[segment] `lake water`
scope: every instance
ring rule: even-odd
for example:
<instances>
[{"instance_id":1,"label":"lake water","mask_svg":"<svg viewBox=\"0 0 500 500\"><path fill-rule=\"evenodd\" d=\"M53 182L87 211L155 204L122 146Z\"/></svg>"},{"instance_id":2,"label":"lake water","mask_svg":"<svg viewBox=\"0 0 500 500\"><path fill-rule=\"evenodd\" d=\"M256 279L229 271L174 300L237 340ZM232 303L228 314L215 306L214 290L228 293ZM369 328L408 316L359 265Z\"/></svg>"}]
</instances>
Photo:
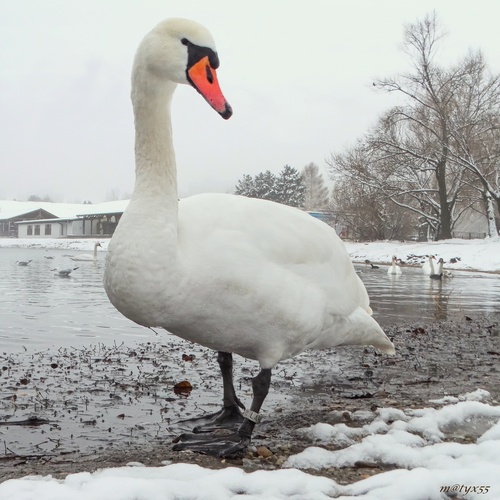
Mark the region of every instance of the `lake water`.
<instances>
[{"instance_id":1,"label":"lake water","mask_svg":"<svg viewBox=\"0 0 500 500\"><path fill-rule=\"evenodd\" d=\"M109 302L102 286L102 277L104 269L104 253L98 254L97 262L73 262L69 255L77 255L77 251L18 248L0 248L0 352L18 351L24 347L39 349L50 347L79 347L101 342L107 345L132 341L154 341L159 339L152 331L134 324L119 314ZM364 266L356 266L369 292L375 317L383 326L403 321L446 319L457 314L491 313L500 311L500 275L454 271L454 277L441 282L430 279L415 268L404 268L401 276L388 276L384 267L374 270ZM63 269L77 266L69 278L61 278L53 272L54 268ZM17 260L32 260L28 266L18 266Z\"/></svg>"},{"instance_id":2,"label":"lake water","mask_svg":"<svg viewBox=\"0 0 500 500\"><path fill-rule=\"evenodd\" d=\"M402 267L402 275L387 275L387 266L382 266L378 269L372 269L365 265L355 265L357 270L369 293L374 316L381 325L386 325L404 321L413 321L446 320L461 315L500 313L500 275L487 273L462 271L453 270L453 277L440 280L435 280L423 274L420 268L414 267Z\"/></svg>"}]
</instances>

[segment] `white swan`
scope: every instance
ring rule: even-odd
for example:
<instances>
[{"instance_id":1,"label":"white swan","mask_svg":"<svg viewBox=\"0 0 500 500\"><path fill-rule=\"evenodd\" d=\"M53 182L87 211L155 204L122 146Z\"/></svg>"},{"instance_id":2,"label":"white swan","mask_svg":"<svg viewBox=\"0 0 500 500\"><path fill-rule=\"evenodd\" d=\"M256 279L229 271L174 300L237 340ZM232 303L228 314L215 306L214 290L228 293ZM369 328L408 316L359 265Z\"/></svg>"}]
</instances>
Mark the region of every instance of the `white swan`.
<instances>
[{"instance_id":1,"label":"white swan","mask_svg":"<svg viewBox=\"0 0 500 500\"><path fill-rule=\"evenodd\" d=\"M434 263L435 257L434 255L429 255L427 256L428 260L421 266L422 272L426 275L431 275L436 274L435 271Z\"/></svg>"},{"instance_id":2,"label":"white swan","mask_svg":"<svg viewBox=\"0 0 500 500\"><path fill-rule=\"evenodd\" d=\"M71 260L76 261L96 261L97 259L97 248L102 246L99 242L96 242L94 246L94 250L93 254L84 254L78 255L74 257L70 257Z\"/></svg>"},{"instance_id":3,"label":"white swan","mask_svg":"<svg viewBox=\"0 0 500 500\"><path fill-rule=\"evenodd\" d=\"M393 256L392 259L392 263L390 267L388 268L387 273L391 275L401 275L402 273L400 266L397 265L398 260L396 256Z\"/></svg>"},{"instance_id":4,"label":"white swan","mask_svg":"<svg viewBox=\"0 0 500 500\"><path fill-rule=\"evenodd\" d=\"M437 268L434 273L430 274L430 278L439 280L443 278L443 277L450 278L453 276L451 272L451 271L443 269L444 262L443 258L439 258L438 264Z\"/></svg>"},{"instance_id":5,"label":"white swan","mask_svg":"<svg viewBox=\"0 0 500 500\"><path fill-rule=\"evenodd\" d=\"M191 84L224 119L230 118L232 112L219 87L215 71L219 63L213 39L207 30L195 22L172 18L161 23L146 36L138 48L132 71L132 100L135 119L136 182L132 198L117 227L107 250L104 284L110 301L126 317L145 327L161 327L178 336L216 350L223 379L224 407L213 422L213 427L232 427L237 431L226 436L182 435L175 449L187 449L220 456L240 455L248 444L261 407L269 389L272 368L281 360L294 356L307 349L356 344L371 344L386 353L394 353L393 345L372 316L366 289L356 274L344 245L331 228L300 210L271 202L225 194L209 194L194 196L178 202L175 162L170 120L170 102L177 84ZM253 400L249 410L241 413L242 404L236 396L232 379L232 352L259 361L262 370L253 380Z\"/></svg>"}]
</instances>

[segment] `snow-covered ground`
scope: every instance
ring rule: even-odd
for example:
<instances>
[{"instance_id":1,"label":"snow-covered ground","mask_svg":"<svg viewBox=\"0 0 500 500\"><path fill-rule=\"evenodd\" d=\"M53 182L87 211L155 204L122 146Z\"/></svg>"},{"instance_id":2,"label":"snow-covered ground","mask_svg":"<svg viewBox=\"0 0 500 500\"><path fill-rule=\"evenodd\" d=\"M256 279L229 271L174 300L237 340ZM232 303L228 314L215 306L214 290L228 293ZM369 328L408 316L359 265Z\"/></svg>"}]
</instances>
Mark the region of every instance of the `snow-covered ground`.
<instances>
[{"instance_id":1,"label":"snow-covered ground","mask_svg":"<svg viewBox=\"0 0 500 500\"><path fill-rule=\"evenodd\" d=\"M333 445L335 452L315 445L289 458L282 470L246 472L240 468L230 467L219 470L212 470L189 464L172 464L154 468L135 463L125 467L72 474L61 480L48 477L28 477L3 482L0 486L0 500L155 500L242 499L246 500L356 498L367 499L428 500L448 498L500 499L500 406L486 391L479 389L458 398L451 397L429 402L429 406L418 409L379 408L375 420L364 422L363 411L352 415L359 425L355 427L319 423L301 431L311 436L312 441L322 445ZM500 272L500 240L451 240L437 243L403 243L397 242L345 243L353 261L362 262L366 259L380 263L389 263L393 254L406 261L413 255L433 254L444 259L450 268ZM300 470L350 466L358 462L377 464L382 468L396 467L345 487L321 475L312 475ZM0 240L0 246L57 248L75 250L92 250L95 240ZM102 240L102 251L106 251L108 240ZM451 258L458 259L455 264L448 264Z\"/></svg>"},{"instance_id":2,"label":"snow-covered ground","mask_svg":"<svg viewBox=\"0 0 500 500\"><path fill-rule=\"evenodd\" d=\"M404 411L392 408L380 408L375 419L358 427L349 427L342 423L334 425L320 423L301 431L308 434L320 444L333 444L340 448L335 451L313 446L296 455L292 455L281 470L247 472L235 467L212 470L189 464L166 464L162 467L146 467L134 462L125 467L105 469L93 473L83 472L72 474L61 480L34 476L6 481L0 485L0 499L5 500L217 500L231 499L262 500L286 499L305 500L360 498L367 500L428 500L448 498L500 499L500 406L493 404L487 391L479 389L459 397L449 397L433 401L434 408L410 409ZM358 462L369 463L397 468L367 478L350 485L341 485L330 479L298 470L350 466ZM369 412L359 412L351 416L361 424Z\"/></svg>"},{"instance_id":3,"label":"snow-covered ground","mask_svg":"<svg viewBox=\"0 0 500 500\"><path fill-rule=\"evenodd\" d=\"M500 272L500 239L482 239L470 240L455 239L436 242L412 242L380 241L364 243L345 242L346 247L354 262L363 262L367 259L374 263L383 263L390 264L393 254L408 264L420 264L425 255L432 254L438 259L442 257L445 262L445 268L465 270L474 270L490 272ZM47 239L43 238L21 239L0 238L0 247L38 248L93 251L95 241L100 241L102 246L99 252L105 252L110 239ZM459 258L456 262L450 264L450 260Z\"/></svg>"},{"instance_id":4,"label":"snow-covered ground","mask_svg":"<svg viewBox=\"0 0 500 500\"><path fill-rule=\"evenodd\" d=\"M500 272L500 239L482 239L470 240L454 239L435 242L406 242L380 241L365 243L358 243L346 242L346 246L353 261L362 262L367 259L375 263L385 263L390 264L393 255L410 264L417 264L421 262L423 255L435 255L437 259L442 257L445 262L445 269L475 270L493 272ZM453 263L449 260L460 259ZM416 255L421 258L411 258Z\"/></svg>"}]
</instances>

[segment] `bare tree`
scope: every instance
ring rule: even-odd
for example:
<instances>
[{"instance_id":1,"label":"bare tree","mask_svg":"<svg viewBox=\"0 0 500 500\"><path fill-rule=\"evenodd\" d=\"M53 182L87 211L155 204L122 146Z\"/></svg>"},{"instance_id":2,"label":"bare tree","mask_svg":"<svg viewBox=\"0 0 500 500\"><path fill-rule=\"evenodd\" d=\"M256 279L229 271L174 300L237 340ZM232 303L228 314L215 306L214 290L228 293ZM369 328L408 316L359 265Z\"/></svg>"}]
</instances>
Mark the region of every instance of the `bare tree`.
<instances>
[{"instance_id":1,"label":"bare tree","mask_svg":"<svg viewBox=\"0 0 500 500\"><path fill-rule=\"evenodd\" d=\"M394 203L419 214L423 224L427 225L429 237L435 239L451 238L453 229L463 213L475 202L475 198L467 198L465 186L470 180L467 171L475 177L476 191L480 185L480 197L483 201L488 220L490 236L498 236L493 205L500 209L500 177L499 173L500 147L499 136L500 78L489 75L481 52L467 55L454 66L445 69L435 62L435 55L442 36L436 17L432 14L405 29L405 48L411 59L414 71L395 78L380 80L374 84L377 88L390 92L398 92L405 97L405 105L392 108L380 121L368 138L369 146L378 151L378 163L383 162L386 174L384 186L379 186Z\"/></svg>"},{"instance_id":2,"label":"bare tree","mask_svg":"<svg viewBox=\"0 0 500 500\"><path fill-rule=\"evenodd\" d=\"M405 171L399 162L388 161L380 152L372 148L367 140L359 140L355 145L342 153L332 154L327 162L330 167L330 174L335 183L332 193L332 210L343 215L342 223L350 227L350 231L359 239L405 239L416 236L418 232L419 217L425 214L429 222L435 222L430 215L426 214L419 200L420 192L417 188L409 189L410 181L404 178Z\"/></svg>"},{"instance_id":3,"label":"bare tree","mask_svg":"<svg viewBox=\"0 0 500 500\"><path fill-rule=\"evenodd\" d=\"M120 190L116 188L112 188L114 189L110 189L106 192L105 201L110 201L125 200L131 198L131 193L124 193L122 194Z\"/></svg>"},{"instance_id":4,"label":"bare tree","mask_svg":"<svg viewBox=\"0 0 500 500\"><path fill-rule=\"evenodd\" d=\"M468 56L463 64L464 69L460 87L454 97L454 108L455 112L452 117L450 130L453 142L450 148L450 159L473 175L469 183L473 189L479 191L488 223L488 233L490 237L499 238L499 233L495 215L495 206L500 216L500 75L490 75L481 51Z\"/></svg>"},{"instance_id":5,"label":"bare tree","mask_svg":"<svg viewBox=\"0 0 500 500\"><path fill-rule=\"evenodd\" d=\"M304 209L309 211L314 210L321 210L327 208L329 201L329 194L322 175L317 164L313 163L308 163L303 169L301 174L303 183L305 189L304 196Z\"/></svg>"},{"instance_id":6,"label":"bare tree","mask_svg":"<svg viewBox=\"0 0 500 500\"><path fill-rule=\"evenodd\" d=\"M433 208L437 213L438 219L436 239L452 238L452 216L460 187L460 183L453 182L450 188L449 181L450 114L455 90L460 83L461 73L460 69L453 71L446 71L435 63L435 54L442 35L434 13L417 22L406 27L404 37L404 47L412 62L414 72L402 75L396 78L377 80L374 85L381 90L402 93L406 99L406 105L394 109L390 119L395 123L401 122L405 124L407 134L404 141L393 141L391 136L380 134L376 139L378 146L388 154L404 155L413 160L421 172L431 172L436 182L432 185L437 203Z\"/></svg>"},{"instance_id":7,"label":"bare tree","mask_svg":"<svg viewBox=\"0 0 500 500\"><path fill-rule=\"evenodd\" d=\"M37 195L30 195L27 200L27 201L42 202L53 202L53 201L49 195L44 195L46 196L41 197Z\"/></svg>"}]
</instances>

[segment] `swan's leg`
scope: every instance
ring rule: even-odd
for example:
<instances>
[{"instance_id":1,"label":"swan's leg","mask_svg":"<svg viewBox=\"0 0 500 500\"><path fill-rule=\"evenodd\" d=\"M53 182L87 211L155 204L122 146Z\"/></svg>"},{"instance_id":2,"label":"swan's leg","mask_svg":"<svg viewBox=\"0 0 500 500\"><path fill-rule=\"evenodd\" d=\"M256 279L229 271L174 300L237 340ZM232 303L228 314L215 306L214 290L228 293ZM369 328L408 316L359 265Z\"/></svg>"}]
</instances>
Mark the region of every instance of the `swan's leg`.
<instances>
[{"instance_id":1,"label":"swan's leg","mask_svg":"<svg viewBox=\"0 0 500 500\"><path fill-rule=\"evenodd\" d=\"M219 429L236 429L243 419L240 408L245 409L245 407L237 397L234 387L233 378L233 359L231 353L219 352L217 358L222 376L223 384L223 408L219 411L211 415L203 417L211 419L207 424L194 427L193 432L198 433L212 432Z\"/></svg>"},{"instance_id":2,"label":"swan's leg","mask_svg":"<svg viewBox=\"0 0 500 500\"><path fill-rule=\"evenodd\" d=\"M258 419L259 412L268 393L271 379L271 369L262 369L256 377L252 379L253 398L250 410L244 411L244 418L237 432L226 435L210 436L194 434L184 434L176 438L173 449L177 451L184 450L191 450L197 452L219 457L237 457L242 455L251 441L251 436Z\"/></svg>"}]
</instances>

